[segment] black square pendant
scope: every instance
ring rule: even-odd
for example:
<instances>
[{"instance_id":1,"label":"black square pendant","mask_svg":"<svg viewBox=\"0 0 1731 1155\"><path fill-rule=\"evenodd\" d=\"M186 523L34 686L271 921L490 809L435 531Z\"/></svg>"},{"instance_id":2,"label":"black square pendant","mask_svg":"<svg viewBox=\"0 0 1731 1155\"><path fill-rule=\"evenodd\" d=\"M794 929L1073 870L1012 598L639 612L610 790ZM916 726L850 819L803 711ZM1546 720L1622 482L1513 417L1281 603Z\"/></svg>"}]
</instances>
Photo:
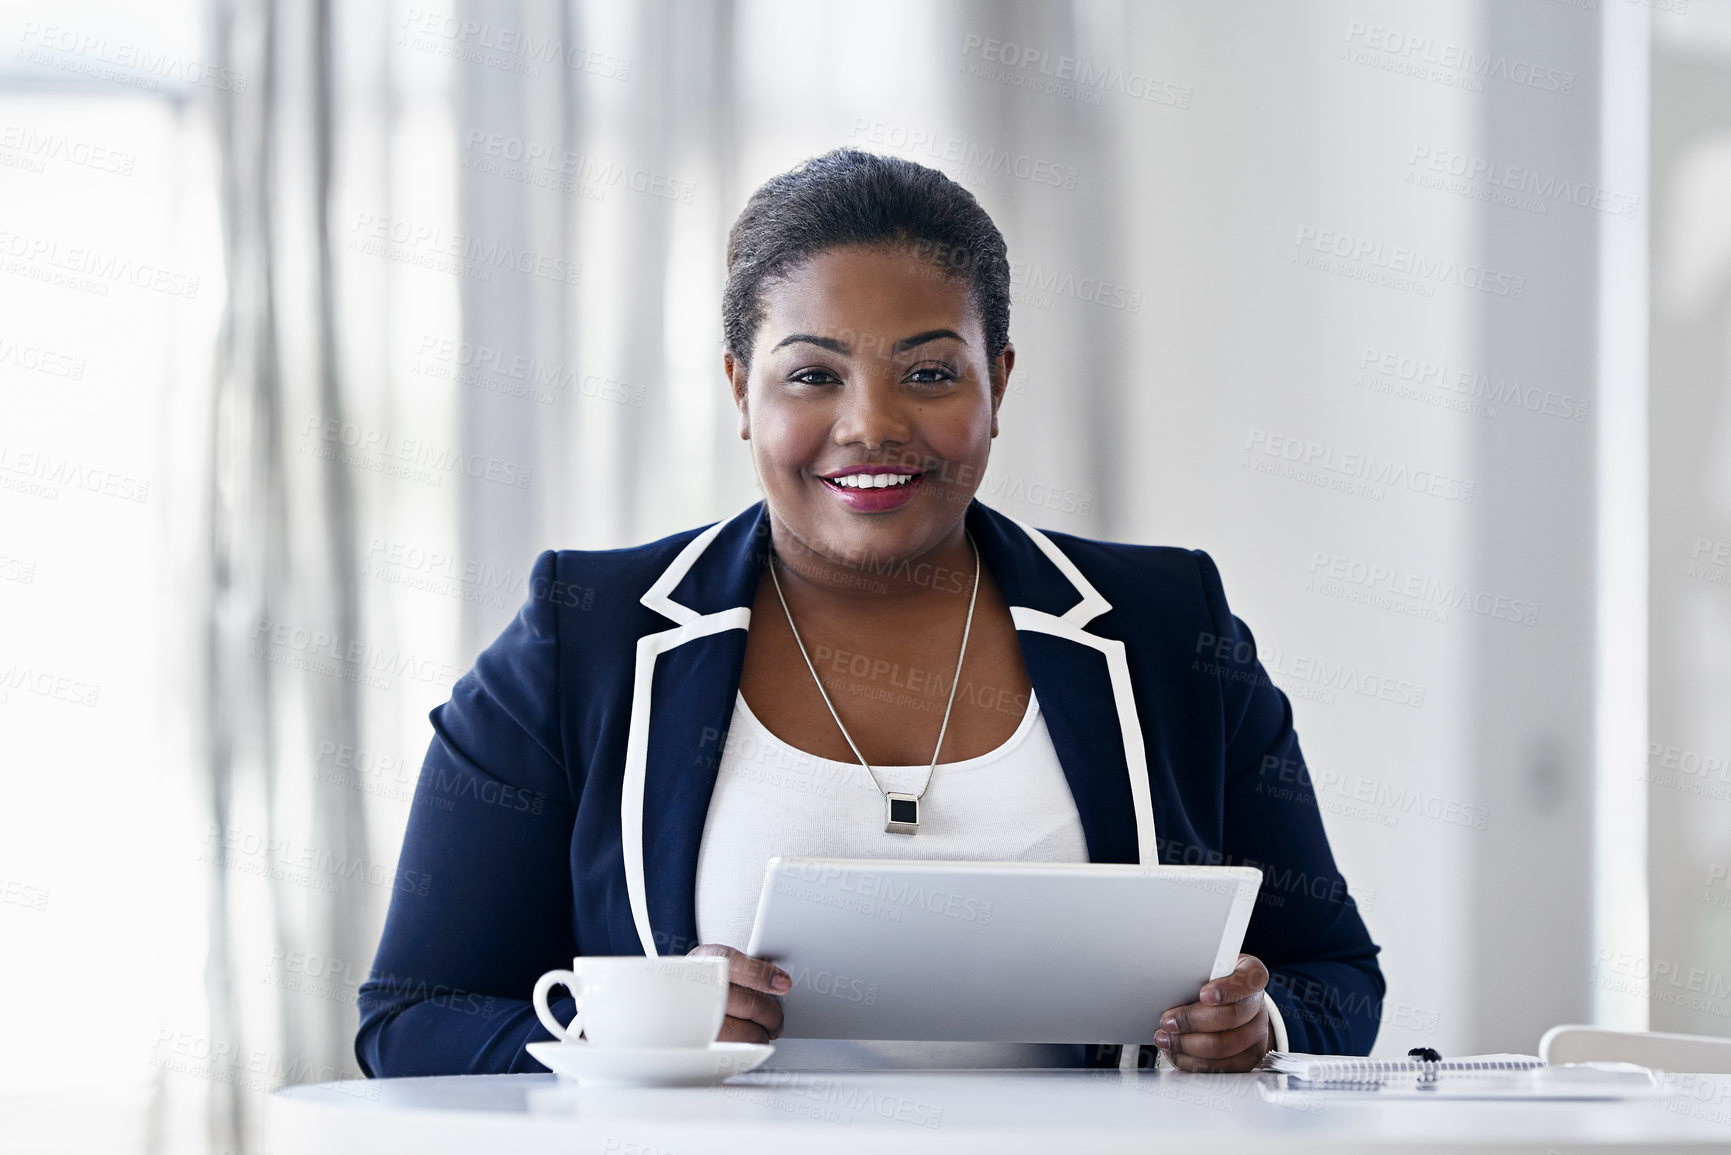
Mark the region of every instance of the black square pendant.
<instances>
[{"instance_id":1,"label":"black square pendant","mask_svg":"<svg viewBox=\"0 0 1731 1155\"><path fill-rule=\"evenodd\" d=\"M918 828L918 798L912 795L886 792L887 814L886 832L912 835L916 833Z\"/></svg>"}]
</instances>

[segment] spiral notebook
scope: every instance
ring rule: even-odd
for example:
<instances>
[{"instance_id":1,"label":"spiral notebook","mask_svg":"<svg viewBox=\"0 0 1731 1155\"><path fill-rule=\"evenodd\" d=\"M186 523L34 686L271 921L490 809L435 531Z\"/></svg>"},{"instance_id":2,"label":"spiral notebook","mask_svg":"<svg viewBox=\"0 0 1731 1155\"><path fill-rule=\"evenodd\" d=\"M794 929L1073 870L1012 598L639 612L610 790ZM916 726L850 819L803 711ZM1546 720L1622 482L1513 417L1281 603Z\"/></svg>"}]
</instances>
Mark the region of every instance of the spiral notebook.
<instances>
[{"instance_id":1,"label":"spiral notebook","mask_svg":"<svg viewBox=\"0 0 1731 1155\"><path fill-rule=\"evenodd\" d=\"M1265 1080L1258 1088L1264 1100L1280 1104L1303 1104L1322 1098L1509 1099L1636 1099L1660 1096L1665 1092L1649 1069L1625 1063L1589 1063L1548 1065L1536 1055L1490 1054L1431 1061L1415 1058L1384 1059L1269 1052L1261 1065Z\"/></svg>"},{"instance_id":2,"label":"spiral notebook","mask_svg":"<svg viewBox=\"0 0 1731 1155\"><path fill-rule=\"evenodd\" d=\"M1515 1054L1490 1054L1434 1061L1412 1058L1373 1059L1353 1056L1323 1055L1269 1051L1261 1062L1264 1069L1312 1082L1347 1082L1382 1078L1463 1072L1525 1071L1544 1067L1545 1061L1536 1056Z\"/></svg>"}]
</instances>

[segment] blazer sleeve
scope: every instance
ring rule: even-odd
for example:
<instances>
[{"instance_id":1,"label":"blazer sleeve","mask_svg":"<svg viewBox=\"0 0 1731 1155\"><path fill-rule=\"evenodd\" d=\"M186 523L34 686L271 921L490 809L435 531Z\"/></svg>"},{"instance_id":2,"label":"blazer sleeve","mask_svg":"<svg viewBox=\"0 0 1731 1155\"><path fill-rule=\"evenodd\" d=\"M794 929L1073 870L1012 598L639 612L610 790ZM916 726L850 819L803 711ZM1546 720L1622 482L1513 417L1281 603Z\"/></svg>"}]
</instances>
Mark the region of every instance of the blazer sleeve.
<instances>
[{"instance_id":1,"label":"blazer sleeve","mask_svg":"<svg viewBox=\"0 0 1731 1155\"><path fill-rule=\"evenodd\" d=\"M543 971L568 965L578 952L572 921L571 842L575 813L560 724L556 552L541 553L531 571L528 596L514 620L453 686L450 699L430 712L434 733L418 781L381 941L369 978L359 989L355 1055L368 1077L544 1071L524 1050L525 1042L551 1037L536 1017L528 996ZM569 995L552 1006L560 1021L570 1020L574 1006Z\"/></svg>"},{"instance_id":2,"label":"blazer sleeve","mask_svg":"<svg viewBox=\"0 0 1731 1155\"><path fill-rule=\"evenodd\" d=\"M1296 736L1289 697L1272 683L1260 661L1252 631L1229 610L1217 566L1204 551L1194 550L1213 624L1213 637L1198 647L1219 682L1224 711L1225 760L1222 851L1227 864L1258 866L1265 874L1242 950L1261 959L1271 971L1267 994L1286 1036L1284 1050L1312 1053L1366 1055L1376 1041L1386 984L1377 961L1378 950L1334 861L1311 780Z\"/></svg>"}]
</instances>

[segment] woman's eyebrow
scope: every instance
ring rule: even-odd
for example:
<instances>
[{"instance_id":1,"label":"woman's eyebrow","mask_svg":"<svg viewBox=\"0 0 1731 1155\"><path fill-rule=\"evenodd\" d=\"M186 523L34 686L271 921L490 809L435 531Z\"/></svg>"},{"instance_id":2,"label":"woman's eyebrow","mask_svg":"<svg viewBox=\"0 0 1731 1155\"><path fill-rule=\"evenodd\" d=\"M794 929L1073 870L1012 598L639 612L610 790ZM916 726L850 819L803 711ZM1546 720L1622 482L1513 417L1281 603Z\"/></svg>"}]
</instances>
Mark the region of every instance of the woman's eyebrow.
<instances>
[{"instance_id":1,"label":"woman's eyebrow","mask_svg":"<svg viewBox=\"0 0 1731 1155\"><path fill-rule=\"evenodd\" d=\"M953 330L945 329L935 329L905 338L897 342L893 348L893 353L901 353L933 340L944 338L954 339L966 345L966 340Z\"/></svg>"},{"instance_id":2,"label":"woman's eyebrow","mask_svg":"<svg viewBox=\"0 0 1731 1155\"><path fill-rule=\"evenodd\" d=\"M845 356L852 353L851 345L837 339L802 333L795 333L783 338L773 346L771 352L793 343L810 343ZM967 340L951 329L935 329L901 339L894 344L891 354L898 354L931 341L944 338L954 339L965 345Z\"/></svg>"},{"instance_id":3,"label":"woman's eyebrow","mask_svg":"<svg viewBox=\"0 0 1731 1155\"><path fill-rule=\"evenodd\" d=\"M772 348L771 353L793 343L809 343L843 355L851 355L851 346L840 340L808 334L796 333L785 337Z\"/></svg>"}]
</instances>

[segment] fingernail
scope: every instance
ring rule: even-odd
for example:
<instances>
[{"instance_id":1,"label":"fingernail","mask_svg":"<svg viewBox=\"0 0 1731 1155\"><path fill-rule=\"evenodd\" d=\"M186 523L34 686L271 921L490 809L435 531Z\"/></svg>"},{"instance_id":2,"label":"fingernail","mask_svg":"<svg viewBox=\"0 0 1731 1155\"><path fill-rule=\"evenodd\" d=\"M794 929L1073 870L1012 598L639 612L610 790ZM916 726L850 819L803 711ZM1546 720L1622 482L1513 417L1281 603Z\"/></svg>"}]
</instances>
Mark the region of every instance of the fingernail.
<instances>
[{"instance_id":1,"label":"fingernail","mask_svg":"<svg viewBox=\"0 0 1731 1155\"><path fill-rule=\"evenodd\" d=\"M788 991L791 987L791 979L786 973L778 970L772 978L772 989L778 993Z\"/></svg>"},{"instance_id":2,"label":"fingernail","mask_svg":"<svg viewBox=\"0 0 1731 1155\"><path fill-rule=\"evenodd\" d=\"M1175 1017L1169 1017L1162 1020L1159 1025L1162 1030L1169 1031L1176 1031L1176 1022Z\"/></svg>"},{"instance_id":3,"label":"fingernail","mask_svg":"<svg viewBox=\"0 0 1731 1155\"><path fill-rule=\"evenodd\" d=\"M1220 1000L1220 992L1218 988L1204 988L1201 993L1201 1001L1208 1003L1218 1003Z\"/></svg>"},{"instance_id":4,"label":"fingernail","mask_svg":"<svg viewBox=\"0 0 1731 1155\"><path fill-rule=\"evenodd\" d=\"M1171 1040L1165 1029L1155 1031L1154 1039L1155 1045L1163 1050L1169 1049Z\"/></svg>"}]
</instances>

